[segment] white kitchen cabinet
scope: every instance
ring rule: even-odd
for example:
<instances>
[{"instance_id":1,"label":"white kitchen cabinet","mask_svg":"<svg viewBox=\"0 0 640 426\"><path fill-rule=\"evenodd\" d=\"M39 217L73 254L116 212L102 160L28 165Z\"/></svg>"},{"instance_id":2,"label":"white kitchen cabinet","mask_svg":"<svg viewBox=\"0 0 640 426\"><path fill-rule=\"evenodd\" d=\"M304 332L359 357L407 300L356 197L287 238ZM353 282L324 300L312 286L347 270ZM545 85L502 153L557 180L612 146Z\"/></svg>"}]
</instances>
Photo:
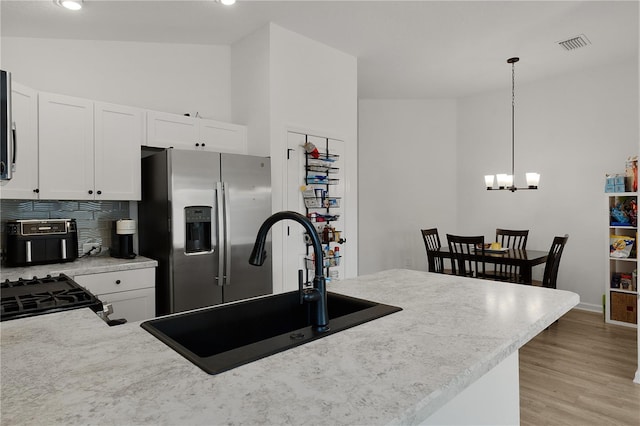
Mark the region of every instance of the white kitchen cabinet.
<instances>
[{"instance_id":1,"label":"white kitchen cabinet","mask_svg":"<svg viewBox=\"0 0 640 426\"><path fill-rule=\"evenodd\" d=\"M97 102L94 105L94 149L95 153L94 166L94 184L96 191L95 199L106 200L141 200L141 171L140 146L144 138L144 111L140 109Z\"/></svg>"},{"instance_id":2,"label":"white kitchen cabinet","mask_svg":"<svg viewBox=\"0 0 640 426\"><path fill-rule=\"evenodd\" d=\"M145 145L154 147L163 148L191 149L218 152L247 154L247 130L245 126L207 119L184 116L162 112L152 111L147 111L147 140Z\"/></svg>"},{"instance_id":3,"label":"white kitchen cabinet","mask_svg":"<svg viewBox=\"0 0 640 426\"><path fill-rule=\"evenodd\" d=\"M40 93L38 103L39 123L40 199L85 200L140 200L140 144L144 139L144 112L130 107L100 103L90 100L48 93Z\"/></svg>"},{"instance_id":4,"label":"white kitchen cabinet","mask_svg":"<svg viewBox=\"0 0 640 426\"><path fill-rule=\"evenodd\" d=\"M38 199L39 188L38 181L38 100L36 91L20 84L12 83L12 118L16 125L16 160L15 173L12 179L4 182L0 190L0 199Z\"/></svg>"},{"instance_id":5,"label":"white kitchen cabinet","mask_svg":"<svg viewBox=\"0 0 640 426\"><path fill-rule=\"evenodd\" d=\"M78 200L93 199L94 179L93 114L93 101L48 93L40 93L38 102L39 118L40 198L45 199Z\"/></svg>"},{"instance_id":6,"label":"white kitchen cabinet","mask_svg":"<svg viewBox=\"0 0 640 426\"><path fill-rule=\"evenodd\" d=\"M247 130L245 126L205 119L198 119L199 141L201 145L201 149L218 152L228 153L247 154Z\"/></svg>"},{"instance_id":7,"label":"white kitchen cabinet","mask_svg":"<svg viewBox=\"0 0 640 426\"><path fill-rule=\"evenodd\" d=\"M118 319L123 318L130 322L139 321L155 317L155 268L144 268L139 269L84 275L77 275L72 279L92 293L105 304L112 304L113 314L109 315L111 319Z\"/></svg>"}]
</instances>

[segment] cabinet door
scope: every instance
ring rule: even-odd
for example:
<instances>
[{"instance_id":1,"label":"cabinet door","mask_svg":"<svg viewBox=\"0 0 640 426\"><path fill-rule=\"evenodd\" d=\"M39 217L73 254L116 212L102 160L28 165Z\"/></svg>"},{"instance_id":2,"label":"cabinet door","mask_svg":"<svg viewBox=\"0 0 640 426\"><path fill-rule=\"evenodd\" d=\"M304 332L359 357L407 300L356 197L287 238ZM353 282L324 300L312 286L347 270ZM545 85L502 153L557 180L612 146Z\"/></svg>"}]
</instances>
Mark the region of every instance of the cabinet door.
<instances>
[{"instance_id":1,"label":"cabinet door","mask_svg":"<svg viewBox=\"0 0 640 426\"><path fill-rule=\"evenodd\" d=\"M140 147L143 141L144 131L144 110L123 106L96 102L94 106L95 120L95 147L95 200L141 200L141 194Z\"/></svg>"},{"instance_id":2,"label":"cabinet door","mask_svg":"<svg viewBox=\"0 0 640 426\"><path fill-rule=\"evenodd\" d=\"M198 135L197 124L194 118L167 113L152 111L147 111L147 140L145 145L154 147L167 148L194 149Z\"/></svg>"},{"instance_id":3,"label":"cabinet door","mask_svg":"<svg viewBox=\"0 0 640 426\"><path fill-rule=\"evenodd\" d=\"M16 128L16 160L15 173L12 179L3 184L0 190L0 198L7 199L38 199L38 114L37 91L19 84L13 83L12 88L12 113Z\"/></svg>"},{"instance_id":4,"label":"cabinet door","mask_svg":"<svg viewBox=\"0 0 640 426\"><path fill-rule=\"evenodd\" d=\"M198 139L197 143L206 150L215 152L247 154L246 127L244 126L205 119L198 119Z\"/></svg>"},{"instance_id":5,"label":"cabinet door","mask_svg":"<svg viewBox=\"0 0 640 426\"><path fill-rule=\"evenodd\" d=\"M130 322L140 321L150 319L155 317L155 289L151 288L134 290L123 292L106 294L99 297L103 304L111 304L113 309L113 313L109 315L109 319L119 319L123 318Z\"/></svg>"},{"instance_id":6,"label":"cabinet door","mask_svg":"<svg viewBox=\"0 0 640 426\"><path fill-rule=\"evenodd\" d=\"M38 101L39 121L39 145L40 199L83 200L94 199L93 101L48 93L40 93Z\"/></svg>"},{"instance_id":7,"label":"cabinet door","mask_svg":"<svg viewBox=\"0 0 640 426\"><path fill-rule=\"evenodd\" d=\"M87 289L105 304L111 303L115 312L109 318L114 319L124 318L131 322L155 317L155 268L144 268L139 269L74 276L73 280Z\"/></svg>"}]
</instances>

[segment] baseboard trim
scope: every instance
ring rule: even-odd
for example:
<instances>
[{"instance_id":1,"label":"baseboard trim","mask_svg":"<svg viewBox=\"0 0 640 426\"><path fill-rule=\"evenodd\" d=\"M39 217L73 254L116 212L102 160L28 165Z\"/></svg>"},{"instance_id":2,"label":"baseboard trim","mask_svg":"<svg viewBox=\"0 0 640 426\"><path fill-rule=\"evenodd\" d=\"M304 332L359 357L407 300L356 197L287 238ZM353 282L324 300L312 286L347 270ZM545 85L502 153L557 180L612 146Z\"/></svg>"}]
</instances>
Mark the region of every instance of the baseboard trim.
<instances>
[{"instance_id":1,"label":"baseboard trim","mask_svg":"<svg viewBox=\"0 0 640 426\"><path fill-rule=\"evenodd\" d=\"M585 303L580 302L579 304L575 306L575 309L579 309L581 310L599 313L603 313L602 306L602 305L593 304Z\"/></svg>"}]
</instances>

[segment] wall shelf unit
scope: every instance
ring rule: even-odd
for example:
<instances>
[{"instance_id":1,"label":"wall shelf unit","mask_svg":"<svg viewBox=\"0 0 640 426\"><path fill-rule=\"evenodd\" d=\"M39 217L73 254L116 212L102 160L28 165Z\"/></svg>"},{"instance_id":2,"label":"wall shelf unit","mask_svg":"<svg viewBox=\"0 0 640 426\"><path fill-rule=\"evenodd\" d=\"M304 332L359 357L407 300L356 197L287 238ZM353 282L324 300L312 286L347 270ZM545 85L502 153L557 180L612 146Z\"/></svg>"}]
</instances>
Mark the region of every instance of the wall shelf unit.
<instances>
[{"instance_id":1,"label":"wall shelf unit","mask_svg":"<svg viewBox=\"0 0 640 426\"><path fill-rule=\"evenodd\" d=\"M636 192L624 192L622 193L607 193L607 246L605 302L605 322L614 324L637 327L638 292L637 281L638 254L637 247L638 242L637 205L638 197Z\"/></svg>"},{"instance_id":2,"label":"wall shelf unit","mask_svg":"<svg viewBox=\"0 0 640 426\"><path fill-rule=\"evenodd\" d=\"M340 156L330 151L329 139L325 138L324 146L319 146L315 152L305 153L304 176L302 195L307 217L314 224L323 247L323 268L328 282L339 277L337 270L331 269L340 266L342 255L340 246L346 242L341 231L335 228L334 223L339 220L342 210L342 202L341 197L337 196L334 188L341 183L337 176L340 171L338 164ZM313 279L314 261L314 256L309 236L305 234L306 253L305 262L306 276L305 280L307 285L311 285ZM305 135L305 144L309 142Z\"/></svg>"}]
</instances>

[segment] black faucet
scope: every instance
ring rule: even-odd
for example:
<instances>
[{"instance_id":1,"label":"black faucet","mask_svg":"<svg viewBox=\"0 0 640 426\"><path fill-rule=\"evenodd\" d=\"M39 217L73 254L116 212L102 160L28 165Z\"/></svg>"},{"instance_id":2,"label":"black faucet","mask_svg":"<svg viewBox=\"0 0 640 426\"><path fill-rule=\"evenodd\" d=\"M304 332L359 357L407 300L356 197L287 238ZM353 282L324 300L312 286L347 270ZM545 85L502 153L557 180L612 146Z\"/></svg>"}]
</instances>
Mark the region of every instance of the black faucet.
<instances>
[{"instance_id":1,"label":"black faucet","mask_svg":"<svg viewBox=\"0 0 640 426\"><path fill-rule=\"evenodd\" d=\"M260 266L263 264L266 257L266 252L264 248L268 231L276 222L287 219L294 220L302 225L311 239L314 253L315 275L312 289L303 290L300 286L301 300L312 304L315 309L314 314L312 319L314 328L320 332L329 331L329 326L327 304L326 283L323 271L323 255L321 242L316 230L311 222L302 214L292 211L282 211L274 214L267 218L261 226L256 237L256 241L249 259L249 263L253 265Z\"/></svg>"}]
</instances>

